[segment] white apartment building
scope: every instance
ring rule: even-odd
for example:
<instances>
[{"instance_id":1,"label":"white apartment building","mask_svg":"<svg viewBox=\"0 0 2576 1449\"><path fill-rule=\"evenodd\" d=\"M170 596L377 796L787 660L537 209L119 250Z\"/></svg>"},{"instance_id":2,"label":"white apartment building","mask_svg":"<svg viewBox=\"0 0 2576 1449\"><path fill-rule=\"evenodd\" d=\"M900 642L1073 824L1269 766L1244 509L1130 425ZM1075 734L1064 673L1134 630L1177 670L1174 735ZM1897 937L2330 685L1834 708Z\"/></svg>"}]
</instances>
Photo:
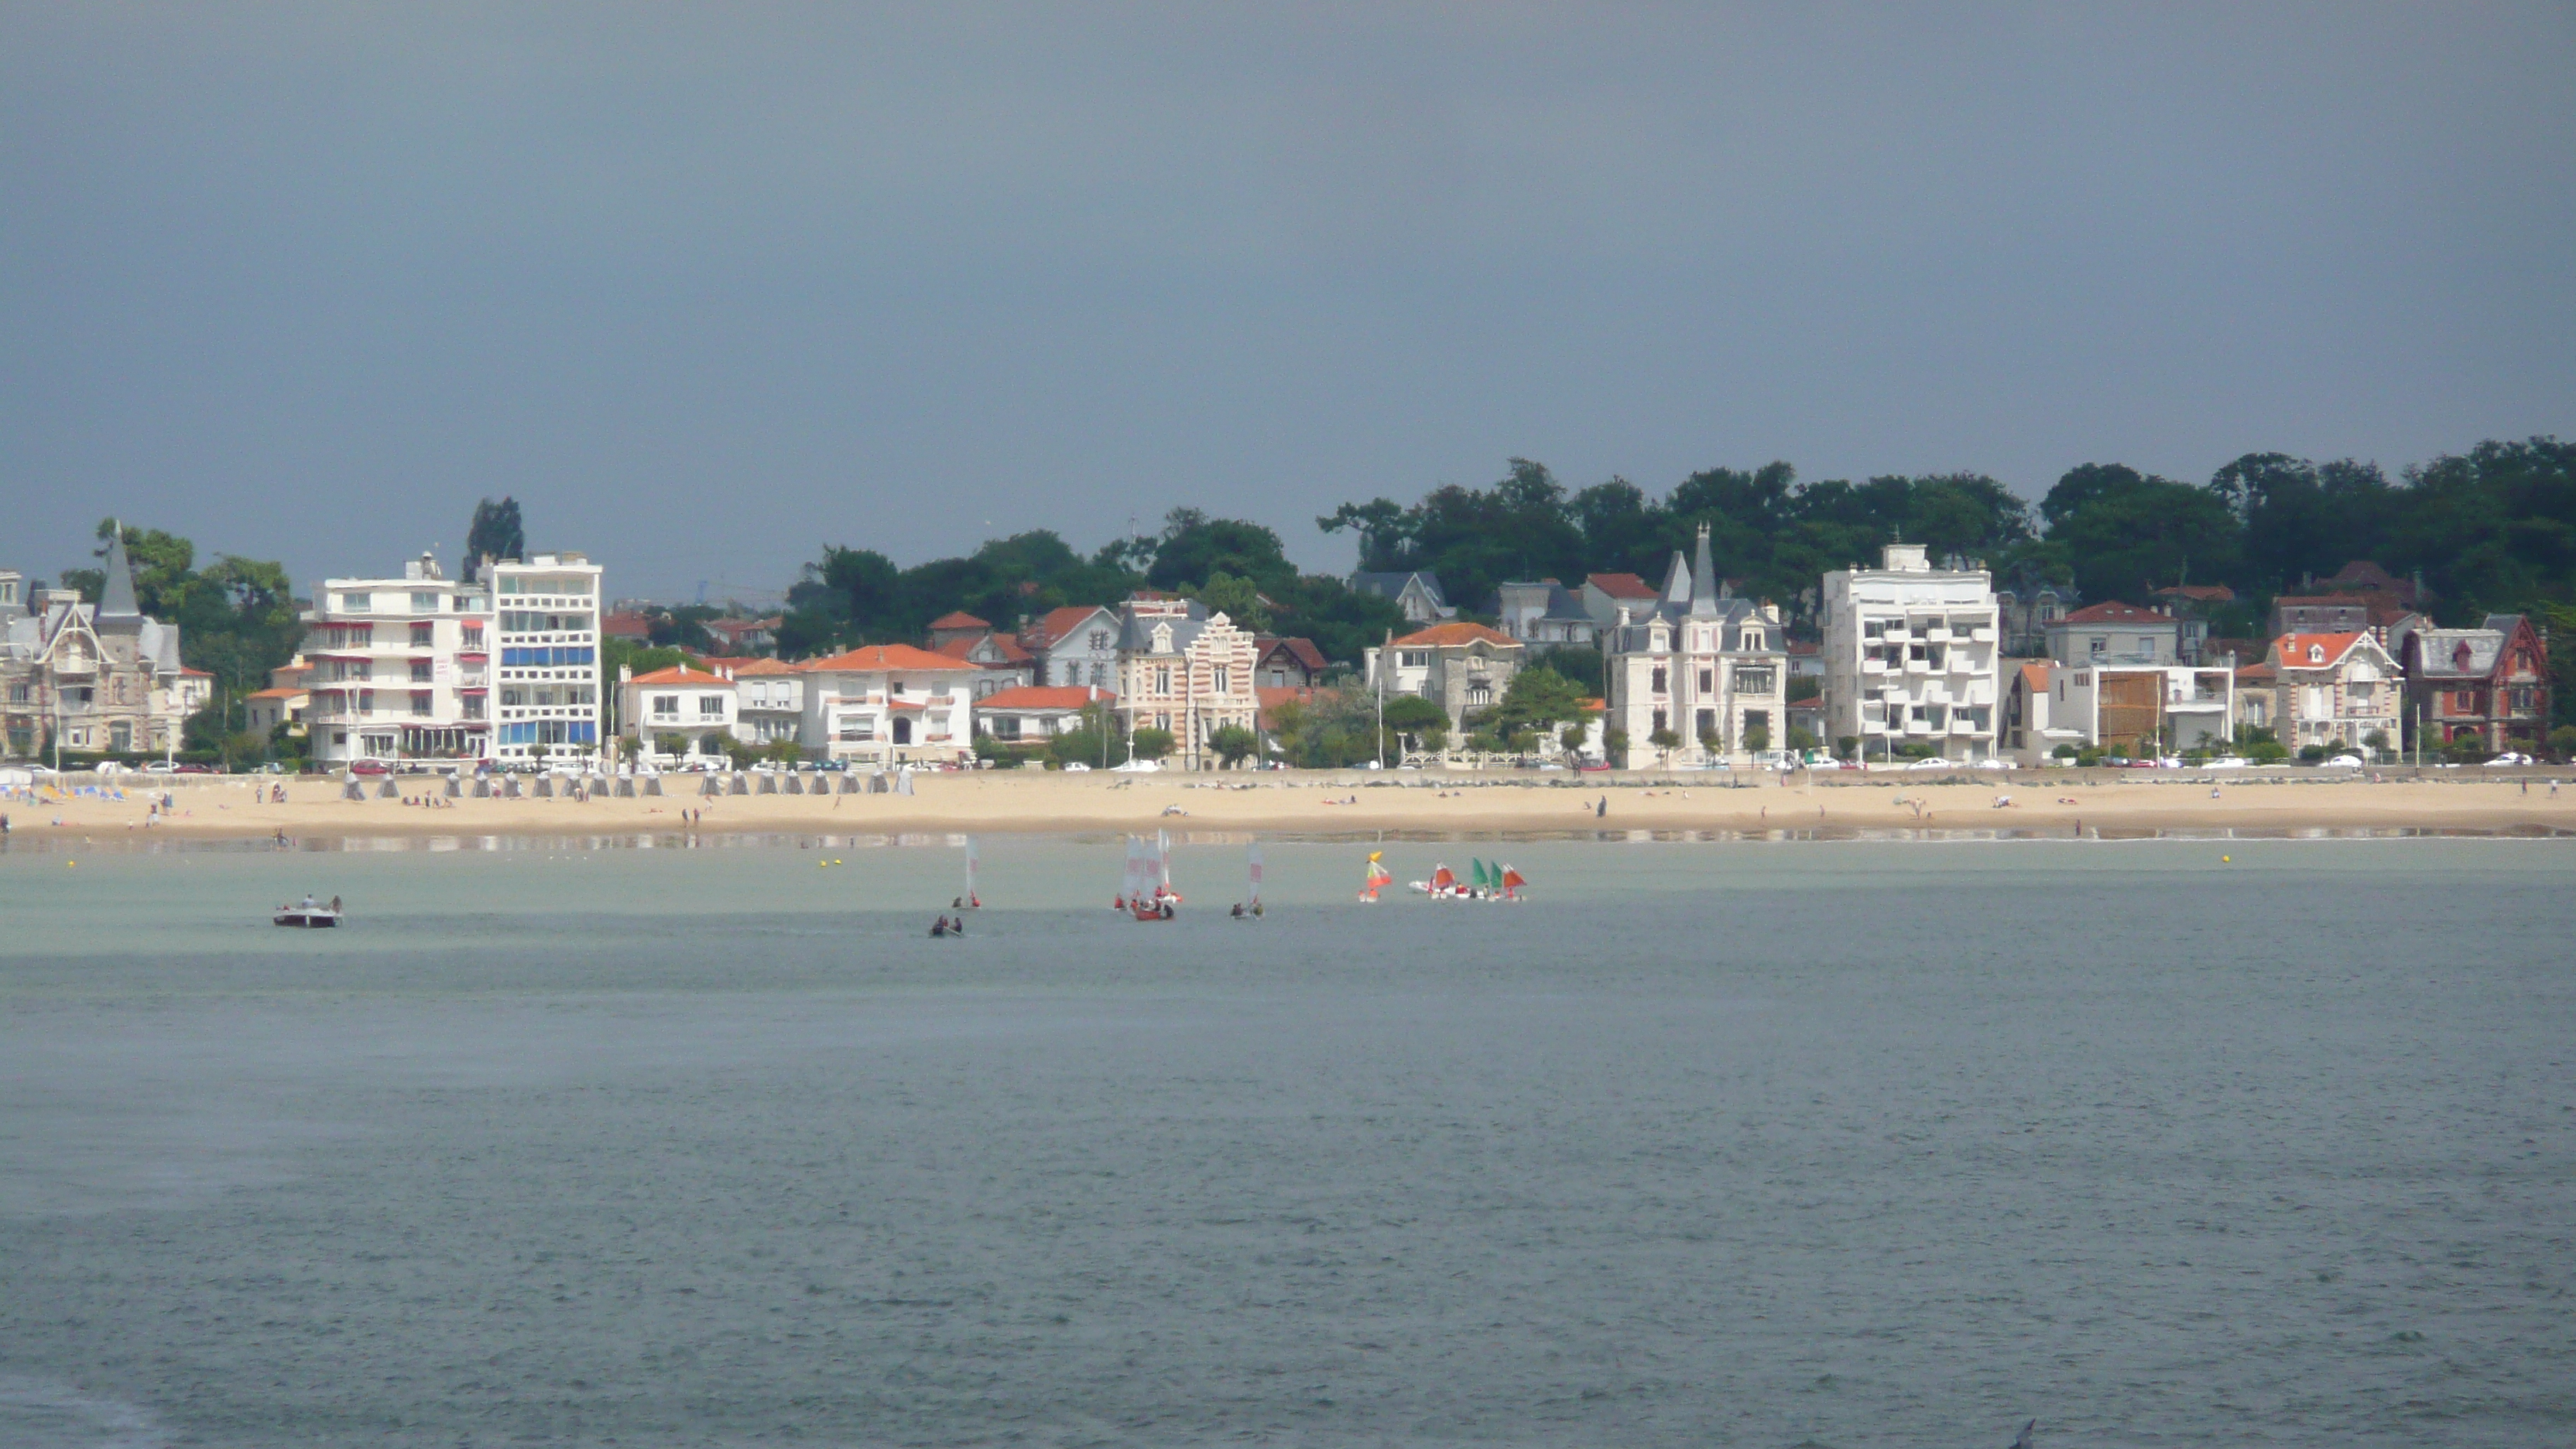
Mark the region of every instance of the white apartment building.
<instances>
[{"instance_id":1,"label":"white apartment building","mask_svg":"<svg viewBox=\"0 0 2576 1449\"><path fill-rule=\"evenodd\" d=\"M968 760L972 755L974 684L982 671L973 665L909 645L866 646L796 665L804 683L801 743L808 757L864 760L880 763Z\"/></svg>"},{"instance_id":2,"label":"white apartment building","mask_svg":"<svg viewBox=\"0 0 2576 1449\"><path fill-rule=\"evenodd\" d=\"M602 569L578 553L563 552L492 563L486 568L496 663L493 754L505 762L575 761L597 757L601 741L601 679L599 655Z\"/></svg>"},{"instance_id":3,"label":"white apartment building","mask_svg":"<svg viewBox=\"0 0 2576 1449\"><path fill-rule=\"evenodd\" d=\"M433 555L427 554L405 564L401 577L324 579L305 618L305 718L313 761L335 768L358 759L478 760L489 756L491 743L490 598L481 583L446 578Z\"/></svg>"},{"instance_id":4,"label":"white apartment building","mask_svg":"<svg viewBox=\"0 0 2576 1449\"><path fill-rule=\"evenodd\" d=\"M1855 737L1865 757L1884 758L1909 743L1925 745L1944 757L1962 760L1993 757L1999 688L1998 615L1990 574L1981 567L1933 568L1920 544L1886 545L1881 568L1835 570L1824 575L1823 624L1824 692L1827 745Z\"/></svg>"}]
</instances>

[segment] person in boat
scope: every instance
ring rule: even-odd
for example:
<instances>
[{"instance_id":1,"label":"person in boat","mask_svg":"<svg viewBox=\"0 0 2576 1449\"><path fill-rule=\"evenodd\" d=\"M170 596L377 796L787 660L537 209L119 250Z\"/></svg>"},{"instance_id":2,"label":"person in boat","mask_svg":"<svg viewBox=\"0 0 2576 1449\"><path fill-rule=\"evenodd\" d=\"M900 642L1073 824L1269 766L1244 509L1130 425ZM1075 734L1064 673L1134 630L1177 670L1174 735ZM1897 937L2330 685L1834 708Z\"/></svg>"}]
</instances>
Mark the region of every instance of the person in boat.
<instances>
[{"instance_id":1,"label":"person in boat","mask_svg":"<svg viewBox=\"0 0 2576 1449\"><path fill-rule=\"evenodd\" d=\"M316 898L308 891L295 909L310 911L315 909L319 906Z\"/></svg>"},{"instance_id":2,"label":"person in boat","mask_svg":"<svg viewBox=\"0 0 2576 1449\"><path fill-rule=\"evenodd\" d=\"M960 936L965 935L965 924L962 915L950 918L950 934Z\"/></svg>"},{"instance_id":3,"label":"person in boat","mask_svg":"<svg viewBox=\"0 0 2576 1449\"><path fill-rule=\"evenodd\" d=\"M342 904L341 897L335 895L330 902L329 909L335 915L342 913Z\"/></svg>"},{"instance_id":4,"label":"person in boat","mask_svg":"<svg viewBox=\"0 0 2576 1449\"><path fill-rule=\"evenodd\" d=\"M1160 901L1159 912L1162 919L1167 920L1173 919L1175 915L1175 906L1173 898L1165 897Z\"/></svg>"},{"instance_id":5,"label":"person in boat","mask_svg":"<svg viewBox=\"0 0 2576 1449\"><path fill-rule=\"evenodd\" d=\"M960 896L952 899L952 909L963 909L965 905L964 897Z\"/></svg>"},{"instance_id":6,"label":"person in boat","mask_svg":"<svg viewBox=\"0 0 2576 1449\"><path fill-rule=\"evenodd\" d=\"M929 935L933 938L944 938L948 933L947 917L943 914L935 918L934 924L929 930Z\"/></svg>"},{"instance_id":7,"label":"person in boat","mask_svg":"<svg viewBox=\"0 0 2576 1449\"><path fill-rule=\"evenodd\" d=\"M1245 905L1238 901L1232 906L1230 914L1235 919L1245 918L1248 914Z\"/></svg>"}]
</instances>

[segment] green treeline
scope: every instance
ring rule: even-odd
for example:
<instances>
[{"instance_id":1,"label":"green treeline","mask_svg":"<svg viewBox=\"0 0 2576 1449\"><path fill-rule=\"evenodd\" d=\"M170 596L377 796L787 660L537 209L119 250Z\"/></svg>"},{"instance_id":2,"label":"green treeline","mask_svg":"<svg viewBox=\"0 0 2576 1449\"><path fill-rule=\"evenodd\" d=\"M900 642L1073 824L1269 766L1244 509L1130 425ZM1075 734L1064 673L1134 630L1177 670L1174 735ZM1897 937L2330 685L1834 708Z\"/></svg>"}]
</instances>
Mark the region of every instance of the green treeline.
<instances>
[{"instance_id":1,"label":"green treeline","mask_svg":"<svg viewBox=\"0 0 2576 1449\"><path fill-rule=\"evenodd\" d=\"M2375 464L2249 453L2198 485L2116 464L2087 464L2068 470L2034 507L1984 474L1947 474L1801 482L1789 463L1693 473L1658 500L1622 478L1570 491L1541 464L1515 458L1506 477L1486 488L1442 486L1408 506L1383 498L1345 505L1318 522L1327 532L1354 531L1364 570L1436 570L1452 602L1478 608L1502 581L1553 577L1570 584L1590 572L1635 572L1656 583L1671 556L1707 523L1719 572L1804 617L1825 571L1875 559L1893 537L1984 560L2001 580L2072 584L2085 601L2149 602L2154 589L2182 582L2231 585L2249 612L2354 559L2370 559L2399 574L2421 571L2443 623L2470 621L2487 612L2576 602L2576 446L2549 438L2489 443L2388 476Z\"/></svg>"}]
</instances>

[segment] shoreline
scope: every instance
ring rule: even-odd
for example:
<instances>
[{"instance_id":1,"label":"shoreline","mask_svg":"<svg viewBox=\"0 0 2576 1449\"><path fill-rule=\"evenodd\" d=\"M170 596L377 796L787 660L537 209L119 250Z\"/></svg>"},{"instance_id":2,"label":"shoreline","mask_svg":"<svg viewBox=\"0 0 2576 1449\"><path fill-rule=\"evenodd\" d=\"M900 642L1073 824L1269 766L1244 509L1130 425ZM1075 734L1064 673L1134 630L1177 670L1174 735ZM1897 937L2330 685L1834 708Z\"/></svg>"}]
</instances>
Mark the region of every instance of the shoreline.
<instances>
[{"instance_id":1,"label":"shoreline","mask_svg":"<svg viewBox=\"0 0 2576 1449\"><path fill-rule=\"evenodd\" d=\"M278 777L213 777L168 783L124 778L125 800L89 795L0 801L14 846L178 842L245 845L331 841L442 841L435 849L486 848L489 840L775 844L820 838L898 842L978 833L1112 839L1131 833L1330 841L1486 839L1985 839L2008 840L2465 836L2549 839L2576 835L2576 770L2556 794L2545 770L2498 778L2318 778L2294 773L2068 772L1933 783L1890 772L1811 772L1737 780L1655 775L1619 779L1355 772L1267 776L922 774L916 795L749 796L456 800L436 809L396 799L341 800L336 781L287 778L287 804L253 800ZM432 790L430 777L394 777L398 790ZM174 803L166 818L150 811L165 790ZM685 790L698 776L667 780Z\"/></svg>"}]
</instances>

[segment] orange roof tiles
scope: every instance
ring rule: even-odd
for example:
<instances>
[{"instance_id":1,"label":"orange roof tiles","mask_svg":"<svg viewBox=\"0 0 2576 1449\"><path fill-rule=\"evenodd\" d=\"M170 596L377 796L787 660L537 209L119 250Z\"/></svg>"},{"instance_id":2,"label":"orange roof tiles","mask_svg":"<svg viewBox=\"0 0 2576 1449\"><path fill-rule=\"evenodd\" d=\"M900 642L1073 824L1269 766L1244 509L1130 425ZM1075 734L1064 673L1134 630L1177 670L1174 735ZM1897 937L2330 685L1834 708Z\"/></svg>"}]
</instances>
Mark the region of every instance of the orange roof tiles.
<instances>
[{"instance_id":1,"label":"orange roof tiles","mask_svg":"<svg viewBox=\"0 0 2576 1449\"><path fill-rule=\"evenodd\" d=\"M1031 631L1044 644L1050 646L1060 641L1094 615L1103 611L1101 606L1062 606L1041 616Z\"/></svg>"},{"instance_id":2,"label":"orange roof tiles","mask_svg":"<svg viewBox=\"0 0 2576 1449\"><path fill-rule=\"evenodd\" d=\"M1102 688L1086 686L1038 686L1032 685L1002 690L976 701L974 706L980 710L1039 710L1048 709L1075 710L1092 704L1114 702L1114 692Z\"/></svg>"},{"instance_id":3,"label":"orange roof tiles","mask_svg":"<svg viewBox=\"0 0 2576 1449\"><path fill-rule=\"evenodd\" d=\"M1399 647L1431 647L1465 645L1480 642L1519 648L1519 642L1489 626L1471 622L1453 621L1434 625L1392 641Z\"/></svg>"},{"instance_id":4,"label":"orange roof tiles","mask_svg":"<svg viewBox=\"0 0 2576 1449\"><path fill-rule=\"evenodd\" d=\"M2275 642L2276 663L2289 667L2320 667L2309 664L2311 647L2322 650L2323 664L2334 664L2365 635L2359 632L2335 633L2294 633L2281 636Z\"/></svg>"},{"instance_id":5,"label":"orange roof tiles","mask_svg":"<svg viewBox=\"0 0 2576 1449\"><path fill-rule=\"evenodd\" d=\"M1613 598L1629 598L1649 600L1658 597L1658 591L1634 573L1593 573L1586 576L1586 582Z\"/></svg>"},{"instance_id":6,"label":"orange roof tiles","mask_svg":"<svg viewBox=\"0 0 2576 1449\"><path fill-rule=\"evenodd\" d=\"M795 665L777 659L763 657L747 660L733 670L736 677L791 675L797 672Z\"/></svg>"},{"instance_id":7,"label":"orange roof tiles","mask_svg":"<svg viewBox=\"0 0 2576 1449\"><path fill-rule=\"evenodd\" d=\"M805 672L877 672L891 670L918 671L961 671L977 669L975 665L965 664L936 653L909 645L893 644L860 647L838 654L802 662L796 667Z\"/></svg>"},{"instance_id":8,"label":"orange roof tiles","mask_svg":"<svg viewBox=\"0 0 2576 1449\"><path fill-rule=\"evenodd\" d=\"M991 627L987 621L962 611L954 611L930 622L928 627L934 631L944 631L956 629L974 629Z\"/></svg>"},{"instance_id":9,"label":"orange roof tiles","mask_svg":"<svg viewBox=\"0 0 2576 1449\"><path fill-rule=\"evenodd\" d=\"M690 668L684 665L670 667L634 677L625 683L639 685L732 688L734 682L719 675Z\"/></svg>"}]
</instances>

